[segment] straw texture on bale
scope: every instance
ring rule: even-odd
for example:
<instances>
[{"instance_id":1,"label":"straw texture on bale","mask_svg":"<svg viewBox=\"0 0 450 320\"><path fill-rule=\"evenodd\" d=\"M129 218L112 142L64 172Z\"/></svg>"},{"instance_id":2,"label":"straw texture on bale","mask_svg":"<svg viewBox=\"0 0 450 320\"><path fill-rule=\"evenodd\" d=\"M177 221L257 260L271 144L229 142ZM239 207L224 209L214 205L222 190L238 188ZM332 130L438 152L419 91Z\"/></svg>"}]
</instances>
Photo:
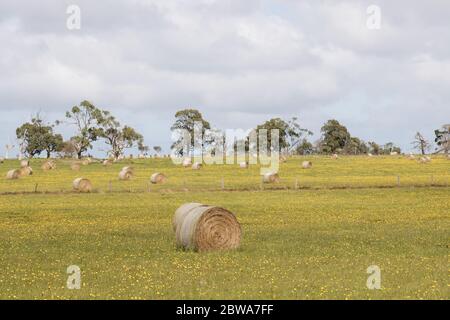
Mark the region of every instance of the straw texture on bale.
<instances>
[{"instance_id":1,"label":"straw texture on bale","mask_svg":"<svg viewBox=\"0 0 450 320\"><path fill-rule=\"evenodd\" d=\"M33 172L32 168L28 166L29 167L24 167L20 168L20 175L23 176L28 176L33 174Z\"/></svg>"},{"instance_id":2,"label":"straw texture on bale","mask_svg":"<svg viewBox=\"0 0 450 320\"><path fill-rule=\"evenodd\" d=\"M24 159L26 160L21 160L20 163L20 165L22 168L30 166L29 165L29 160Z\"/></svg>"},{"instance_id":3,"label":"straw texture on bale","mask_svg":"<svg viewBox=\"0 0 450 320\"><path fill-rule=\"evenodd\" d=\"M90 180L83 178L78 178L73 181L73 189L80 192L88 192L92 191L92 184L90 181Z\"/></svg>"},{"instance_id":4,"label":"straw texture on bale","mask_svg":"<svg viewBox=\"0 0 450 320\"><path fill-rule=\"evenodd\" d=\"M163 183L165 182L167 178L164 174L160 173L154 173L153 175L152 173L151 180L150 178L151 183L156 184Z\"/></svg>"},{"instance_id":5,"label":"straw texture on bale","mask_svg":"<svg viewBox=\"0 0 450 320\"><path fill-rule=\"evenodd\" d=\"M15 169L8 171L6 175L6 178L9 180L14 180L20 178L21 174L20 170L16 169Z\"/></svg>"},{"instance_id":6,"label":"straw texture on bale","mask_svg":"<svg viewBox=\"0 0 450 320\"><path fill-rule=\"evenodd\" d=\"M270 172L263 175L263 182L266 183L278 183L280 180L279 175L276 173Z\"/></svg>"},{"instance_id":7,"label":"straw texture on bale","mask_svg":"<svg viewBox=\"0 0 450 320\"><path fill-rule=\"evenodd\" d=\"M304 169L308 169L312 167L312 162L310 161L303 161L302 164L302 168Z\"/></svg>"},{"instance_id":8,"label":"straw texture on bale","mask_svg":"<svg viewBox=\"0 0 450 320\"><path fill-rule=\"evenodd\" d=\"M192 166L192 168L193 170L197 170L201 169L202 165L201 163L197 162L195 162Z\"/></svg>"},{"instance_id":9,"label":"straw texture on bale","mask_svg":"<svg viewBox=\"0 0 450 320\"><path fill-rule=\"evenodd\" d=\"M175 213L173 223L173 228L175 232L177 246L186 249L190 249L201 252L206 251L235 249L239 247L241 239L241 227L234 214L223 208L205 205L198 203L187 203L178 208Z\"/></svg>"},{"instance_id":10,"label":"straw texture on bale","mask_svg":"<svg viewBox=\"0 0 450 320\"><path fill-rule=\"evenodd\" d=\"M188 167L192 165L191 159L189 158L185 158L182 163L183 167Z\"/></svg>"},{"instance_id":11,"label":"straw texture on bale","mask_svg":"<svg viewBox=\"0 0 450 320\"><path fill-rule=\"evenodd\" d=\"M49 161L44 162L42 166L42 170L46 171L56 169L56 164L53 160L49 160Z\"/></svg>"}]
</instances>

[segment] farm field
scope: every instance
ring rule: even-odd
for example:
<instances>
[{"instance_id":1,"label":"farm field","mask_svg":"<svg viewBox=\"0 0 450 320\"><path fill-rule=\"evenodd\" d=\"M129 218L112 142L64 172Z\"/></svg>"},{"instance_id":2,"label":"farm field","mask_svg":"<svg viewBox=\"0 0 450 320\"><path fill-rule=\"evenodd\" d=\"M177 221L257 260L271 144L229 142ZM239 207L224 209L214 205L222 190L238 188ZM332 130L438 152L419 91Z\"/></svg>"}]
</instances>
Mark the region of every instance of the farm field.
<instances>
[{"instance_id":1,"label":"farm field","mask_svg":"<svg viewBox=\"0 0 450 320\"><path fill-rule=\"evenodd\" d=\"M247 170L228 165L212 165L196 171L175 166L167 159L132 160L136 178L125 182L118 181L117 175L121 167L130 164L130 160L104 167L100 163L83 166L79 172L70 170L70 162L59 161L57 170L43 172L40 168L41 160L31 160L35 175L11 181L4 179L7 170L18 167L18 161L9 160L0 165L0 272L0 299L19 298L42 299L268 299L448 299L448 250L450 230L450 161L437 157L429 164L420 164L402 157L342 157L335 161L326 157L293 157L280 166L280 184L260 186L259 167L251 167ZM243 239L239 250L227 252L198 253L176 249L172 224L173 212L185 202L198 202L222 206L235 213L243 228ZM78 264L82 273L82 289L68 291L66 267ZM380 266L382 274L382 290L368 290L366 268L372 265ZM81 176L89 178L94 186L94 193L78 194L71 190L73 179ZM160 171L170 178L164 185L148 185L150 174ZM313 161L313 169L302 170L299 165L305 159Z\"/></svg>"}]
</instances>

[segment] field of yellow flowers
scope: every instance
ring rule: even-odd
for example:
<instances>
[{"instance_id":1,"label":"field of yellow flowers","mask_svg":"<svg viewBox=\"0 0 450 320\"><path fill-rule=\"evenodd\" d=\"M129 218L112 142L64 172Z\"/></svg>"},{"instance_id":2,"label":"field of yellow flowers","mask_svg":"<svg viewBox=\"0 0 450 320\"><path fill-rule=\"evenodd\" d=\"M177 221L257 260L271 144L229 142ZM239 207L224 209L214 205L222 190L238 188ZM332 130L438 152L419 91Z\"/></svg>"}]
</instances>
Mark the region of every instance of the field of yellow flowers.
<instances>
[{"instance_id":1,"label":"field of yellow flowers","mask_svg":"<svg viewBox=\"0 0 450 320\"><path fill-rule=\"evenodd\" d=\"M70 162L58 160L56 170L44 172L40 168L41 160L31 160L34 175L11 181L4 178L7 171L18 166L18 161L8 160L0 166L0 299L311 299L411 299L415 298L448 299L448 253L450 226L450 162L442 157L433 159L431 163L421 164L402 157L344 157L334 160L324 157L293 158L281 165L281 182L276 185L260 185L259 168L239 169L236 165L208 166L196 171L175 166L167 159L136 160L105 166L98 164L83 166L79 172L70 170ZM222 206L235 213L242 226L243 237L240 249L232 252L196 253L176 249L171 223L174 211L184 202L198 202ZM95 190L89 194L78 194L71 191L72 179L82 176L91 179ZM67 288L67 268L75 264L81 269L81 289L72 291ZM381 290L367 289L367 268L373 264L381 268ZM118 181L117 174L121 167L130 164L135 168L135 178L129 182ZM163 172L169 177L165 185L149 185L148 180L152 172ZM313 168L305 171L298 165L305 159L313 161Z\"/></svg>"}]
</instances>

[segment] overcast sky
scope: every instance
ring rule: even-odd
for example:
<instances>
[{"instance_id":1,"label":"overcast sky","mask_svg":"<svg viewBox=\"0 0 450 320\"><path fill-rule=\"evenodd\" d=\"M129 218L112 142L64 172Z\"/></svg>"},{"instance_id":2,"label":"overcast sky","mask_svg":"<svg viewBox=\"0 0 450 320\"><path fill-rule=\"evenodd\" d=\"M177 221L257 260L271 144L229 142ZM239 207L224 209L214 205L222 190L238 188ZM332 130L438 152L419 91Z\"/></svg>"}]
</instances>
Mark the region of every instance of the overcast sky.
<instances>
[{"instance_id":1,"label":"overcast sky","mask_svg":"<svg viewBox=\"0 0 450 320\"><path fill-rule=\"evenodd\" d=\"M142 133L150 146L161 145L167 154L170 141L170 128L176 110L195 106L215 127L248 129L272 117L299 117L303 126L315 132L313 140L319 137L321 124L333 118L346 125L352 135L382 143L392 141L408 151L415 132L420 130L428 139L433 139L433 130L450 121L450 0L309 1L291 0L134 0L82 1L42 0L38 1L2 0L0 4L0 154L9 138L14 142L15 128L39 111L48 122L63 117L66 110L85 99L92 101L96 106L110 110L124 123L132 126ZM70 4L77 4L81 10L81 30L70 30L65 26L69 15L65 12ZM367 7L372 4L379 6L381 13L380 29L369 29ZM58 128L67 138L74 133L68 128Z\"/></svg>"}]
</instances>

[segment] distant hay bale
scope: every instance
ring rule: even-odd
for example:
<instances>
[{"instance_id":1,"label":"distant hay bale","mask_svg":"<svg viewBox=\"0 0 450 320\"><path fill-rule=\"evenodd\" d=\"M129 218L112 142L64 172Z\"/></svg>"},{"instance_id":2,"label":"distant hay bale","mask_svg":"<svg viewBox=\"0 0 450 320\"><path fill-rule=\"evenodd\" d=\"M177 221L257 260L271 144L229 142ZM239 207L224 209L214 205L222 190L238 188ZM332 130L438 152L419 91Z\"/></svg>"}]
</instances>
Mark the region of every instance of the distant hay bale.
<instances>
[{"instance_id":1,"label":"distant hay bale","mask_svg":"<svg viewBox=\"0 0 450 320\"><path fill-rule=\"evenodd\" d=\"M413 160L415 160L415 156L412 154L411 153L408 157L408 159Z\"/></svg>"},{"instance_id":2,"label":"distant hay bale","mask_svg":"<svg viewBox=\"0 0 450 320\"><path fill-rule=\"evenodd\" d=\"M5 159L2 157L0 157L0 163L4 163Z\"/></svg>"},{"instance_id":3,"label":"distant hay bale","mask_svg":"<svg viewBox=\"0 0 450 320\"><path fill-rule=\"evenodd\" d=\"M369 158L370 157L373 157L373 154L372 153L368 153Z\"/></svg>"},{"instance_id":4,"label":"distant hay bale","mask_svg":"<svg viewBox=\"0 0 450 320\"><path fill-rule=\"evenodd\" d=\"M240 168L247 169L249 165L247 161L243 162L240 163Z\"/></svg>"},{"instance_id":5,"label":"distant hay bale","mask_svg":"<svg viewBox=\"0 0 450 320\"><path fill-rule=\"evenodd\" d=\"M302 164L302 168L304 169L308 169L312 167L312 162L310 161L303 161Z\"/></svg>"},{"instance_id":6,"label":"distant hay bale","mask_svg":"<svg viewBox=\"0 0 450 320\"><path fill-rule=\"evenodd\" d=\"M133 168L128 166L124 167L123 167L121 171L119 173L119 180L128 180L132 178L134 173Z\"/></svg>"},{"instance_id":7,"label":"distant hay bale","mask_svg":"<svg viewBox=\"0 0 450 320\"><path fill-rule=\"evenodd\" d=\"M20 166L21 168L28 167L29 165L29 160L25 159L26 160L21 160L20 162Z\"/></svg>"},{"instance_id":8,"label":"distant hay bale","mask_svg":"<svg viewBox=\"0 0 450 320\"><path fill-rule=\"evenodd\" d=\"M87 159L83 159L81 162L82 165L85 166L89 165L91 162L91 161Z\"/></svg>"},{"instance_id":9,"label":"distant hay bale","mask_svg":"<svg viewBox=\"0 0 450 320\"><path fill-rule=\"evenodd\" d=\"M102 166L109 166L113 164L113 161L111 159L107 159L105 160L104 160L102 164L104 165Z\"/></svg>"},{"instance_id":10,"label":"distant hay bale","mask_svg":"<svg viewBox=\"0 0 450 320\"><path fill-rule=\"evenodd\" d=\"M73 189L77 191L86 193L92 191L92 184L90 181L90 180L83 178L78 178L73 181Z\"/></svg>"},{"instance_id":11,"label":"distant hay bale","mask_svg":"<svg viewBox=\"0 0 450 320\"><path fill-rule=\"evenodd\" d=\"M280 161L281 163L285 163L287 161L287 157L283 155L281 156L280 157Z\"/></svg>"},{"instance_id":12,"label":"distant hay bale","mask_svg":"<svg viewBox=\"0 0 450 320\"><path fill-rule=\"evenodd\" d=\"M202 168L202 164L198 162L196 162L192 165L192 169L194 170L198 170Z\"/></svg>"},{"instance_id":13,"label":"distant hay bale","mask_svg":"<svg viewBox=\"0 0 450 320\"><path fill-rule=\"evenodd\" d=\"M390 152L390 155L393 156L398 155L398 152Z\"/></svg>"},{"instance_id":14,"label":"distant hay bale","mask_svg":"<svg viewBox=\"0 0 450 320\"><path fill-rule=\"evenodd\" d=\"M330 157L333 159L338 159L338 154L334 154Z\"/></svg>"},{"instance_id":15,"label":"distant hay bale","mask_svg":"<svg viewBox=\"0 0 450 320\"><path fill-rule=\"evenodd\" d=\"M177 246L181 248L194 250L200 252L220 250L230 250L238 248L240 244L242 232L241 227L234 214L226 209L220 207L204 205L197 203L187 203L178 208L175 213L173 221L173 228L175 232Z\"/></svg>"},{"instance_id":16,"label":"distant hay bale","mask_svg":"<svg viewBox=\"0 0 450 320\"><path fill-rule=\"evenodd\" d=\"M190 158L185 158L184 160L183 158L182 166L185 167L189 167L193 164L192 163Z\"/></svg>"},{"instance_id":17,"label":"distant hay bale","mask_svg":"<svg viewBox=\"0 0 450 320\"><path fill-rule=\"evenodd\" d=\"M263 182L266 183L278 183L280 180L278 173L270 172L263 175Z\"/></svg>"},{"instance_id":18,"label":"distant hay bale","mask_svg":"<svg viewBox=\"0 0 450 320\"><path fill-rule=\"evenodd\" d=\"M74 171L79 171L81 167L80 163L76 162L73 162L71 165L71 169Z\"/></svg>"},{"instance_id":19,"label":"distant hay bale","mask_svg":"<svg viewBox=\"0 0 450 320\"><path fill-rule=\"evenodd\" d=\"M33 174L33 172L32 168L28 166L29 167L23 167L19 169L20 171L20 175L23 176L28 176Z\"/></svg>"},{"instance_id":20,"label":"distant hay bale","mask_svg":"<svg viewBox=\"0 0 450 320\"><path fill-rule=\"evenodd\" d=\"M145 159L145 156L143 154L139 154L138 157L138 159Z\"/></svg>"},{"instance_id":21,"label":"distant hay bale","mask_svg":"<svg viewBox=\"0 0 450 320\"><path fill-rule=\"evenodd\" d=\"M431 158L429 157L421 157L419 160L419 162L424 164L430 162L431 162Z\"/></svg>"},{"instance_id":22,"label":"distant hay bale","mask_svg":"<svg viewBox=\"0 0 450 320\"><path fill-rule=\"evenodd\" d=\"M6 175L6 179L11 180L19 179L21 175L21 173L19 169L14 169L9 171L8 171Z\"/></svg>"},{"instance_id":23,"label":"distant hay bale","mask_svg":"<svg viewBox=\"0 0 450 320\"><path fill-rule=\"evenodd\" d=\"M151 176L150 180L152 184L156 184L163 183L167 180L167 178L164 174L160 173L155 173Z\"/></svg>"},{"instance_id":24,"label":"distant hay bale","mask_svg":"<svg viewBox=\"0 0 450 320\"><path fill-rule=\"evenodd\" d=\"M46 171L56 169L56 162L52 160L47 160L49 161L44 162L41 167L42 169L42 170Z\"/></svg>"}]
</instances>

